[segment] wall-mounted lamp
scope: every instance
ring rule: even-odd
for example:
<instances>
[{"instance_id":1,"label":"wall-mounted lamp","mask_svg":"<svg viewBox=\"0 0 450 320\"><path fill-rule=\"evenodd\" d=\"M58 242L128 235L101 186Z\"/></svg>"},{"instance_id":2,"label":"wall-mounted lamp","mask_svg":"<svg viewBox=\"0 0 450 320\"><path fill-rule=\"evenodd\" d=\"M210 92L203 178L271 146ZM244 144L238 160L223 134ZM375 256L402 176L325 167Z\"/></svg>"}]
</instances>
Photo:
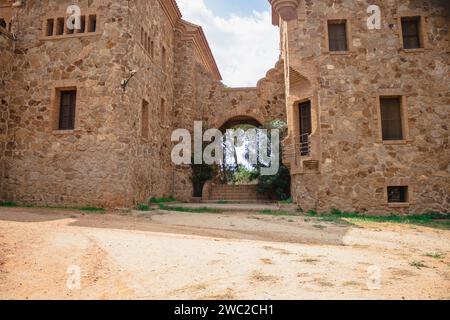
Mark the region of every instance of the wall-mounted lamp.
<instances>
[{"instance_id":1,"label":"wall-mounted lamp","mask_svg":"<svg viewBox=\"0 0 450 320\"><path fill-rule=\"evenodd\" d=\"M121 86L124 92L125 90L126 92L126 89L128 85L130 80L135 76L137 72L136 70L132 70L129 77L127 78L129 79L123 79L121 82Z\"/></svg>"}]
</instances>

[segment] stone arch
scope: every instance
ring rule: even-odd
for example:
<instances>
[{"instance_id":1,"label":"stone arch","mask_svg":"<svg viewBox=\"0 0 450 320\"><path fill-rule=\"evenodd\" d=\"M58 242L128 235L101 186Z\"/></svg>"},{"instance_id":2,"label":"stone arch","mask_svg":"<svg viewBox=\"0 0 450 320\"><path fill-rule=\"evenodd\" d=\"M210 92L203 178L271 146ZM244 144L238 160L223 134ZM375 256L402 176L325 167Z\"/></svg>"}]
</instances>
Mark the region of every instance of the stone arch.
<instances>
[{"instance_id":1,"label":"stone arch","mask_svg":"<svg viewBox=\"0 0 450 320\"><path fill-rule=\"evenodd\" d=\"M217 122L217 126L214 128L216 128L222 131L227 129L235 125L240 124L248 124L256 126L260 126L266 122L264 118L259 115L254 114L254 115L253 115L237 113L233 115L229 115L226 117L221 119Z\"/></svg>"}]
</instances>

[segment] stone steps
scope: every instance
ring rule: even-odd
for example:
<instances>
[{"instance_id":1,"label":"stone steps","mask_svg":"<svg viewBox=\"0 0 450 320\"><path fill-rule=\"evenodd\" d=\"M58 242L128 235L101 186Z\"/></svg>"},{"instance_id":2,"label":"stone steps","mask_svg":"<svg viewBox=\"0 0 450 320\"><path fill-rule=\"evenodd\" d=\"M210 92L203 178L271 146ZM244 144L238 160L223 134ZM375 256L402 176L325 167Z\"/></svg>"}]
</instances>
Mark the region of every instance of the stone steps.
<instances>
[{"instance_id":1,"label":"stone steps","mask_svg":"<svg viewBox=\"0 0 450 320\"><path fill-rule=\"evenodd\" d=\"M257 185L213 185L210 196L209 200L214 201L221 201L219 200L228 201L256 202L267 200L257 192Z\"/></svg>"}]
</instances>

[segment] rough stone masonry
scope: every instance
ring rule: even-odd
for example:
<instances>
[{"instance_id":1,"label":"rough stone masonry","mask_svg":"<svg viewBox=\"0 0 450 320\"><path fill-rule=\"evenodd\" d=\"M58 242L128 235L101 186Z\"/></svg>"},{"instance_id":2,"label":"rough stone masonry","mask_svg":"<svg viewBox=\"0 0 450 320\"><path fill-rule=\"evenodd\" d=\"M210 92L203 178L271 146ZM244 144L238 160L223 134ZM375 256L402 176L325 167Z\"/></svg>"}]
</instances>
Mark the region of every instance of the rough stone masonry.
<instances>
[{"instance_id":1,"label":"rough stone masonry","mask_svg":"<svg viewBox=\"0 0 450 320\"><path fill-rule=\"evenodd\" d=\"M284 142L284 161L291 171L293 200L303 209L325 212L334 207L342 210L375 213L423 213L428 211L449 212L449 184L448 116L450 102L449 59L449 13L446 1L432 0L369 1L363 0L271 0L274 24L280 28L281 42L280 60L254 88L226 88L221 81L221 76L201 27L183 20L175 0L79 0L83 25L78 31L66 28L68 0L26 0L13 7L13 0L0 0L0 200L42 205L89 205L109 207L128 207L152 197L172 195L187 202L193 195L190 167L176 167L170 162L171 132L178 128L193 129L193 121L204 121L205 127L218 128L230 121L244 117L260 123L280 119L288 122L289 136ZM381 13L381 29L368 30L367 23L369 5L378 5ZM399 125L401 135L396 140L384 138ZM137 71L124 90L122 81L129 78L133 70ZM420 42L418 48L404 48L415 41ZM387 100L394 109L386 109Z\"/></svg>"}]
</instances>

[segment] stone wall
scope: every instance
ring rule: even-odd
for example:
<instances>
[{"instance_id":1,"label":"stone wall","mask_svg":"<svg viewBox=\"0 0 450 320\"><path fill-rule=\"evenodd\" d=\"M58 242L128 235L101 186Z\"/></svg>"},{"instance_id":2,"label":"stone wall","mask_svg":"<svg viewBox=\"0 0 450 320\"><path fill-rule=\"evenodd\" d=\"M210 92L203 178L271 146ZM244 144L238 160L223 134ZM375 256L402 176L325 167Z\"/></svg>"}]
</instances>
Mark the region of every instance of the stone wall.
<instances>
[{"instance_id":1,"label":"stone wall","mask_svg":"<svg viewBox=\"0 0 450 320\"><path fill-rule=\"evenodd\" d=\"M314 135L317 139L317 145L313 145L312 156L300 160L298 153L289 160L293 177L293 195L295 200L303 209L327 212L333 207L343 210L386 214L391 212L412 213L424 213L429 211L448 212L450 187L448 133L450 96L449 65L449 11L444 8L445 1L406 0L398 1L361 1L345 0L336 2L324 1L301 1L298 11L298 18L288 22L281 22L281 32L283 36L283 54L288 62L286 77L288 96L288 116L291 136L294 140L298 127L298 115L295 110L297 102L305 98L312 99ZM388 144L381 141L377 101L380 95L403 95L407 112L408 138L404 143ZM426 22L425 27L426 49L407 52L401 47L399 16L406 15L422 15ZM327 53L326 28L326 19L348 19L350 26L350 52L342 54ZM387 205L387 186L409 186L409 204ZM380 5L382 16L382 29L369 31L366 26L368 5ZM307 171L305 162L318 161L318 170Z\"/></svg>"},{"instance_id":2,"label":"stone wall","mask_svg":"<svg viewBox=\"0 0 450 320\"><path fill-rule=\"evenodd\" d=\"M130 178L129 159L132 152L129 142L129 128L124 125L129 112L122 102L120 82L125 75L122 58L127 50L128 35L125 31L127 20L124 15L127 11L128 1L79 1L83 10L95 11L98 15L97 23L101 32L87 36L77 36L54 40L42 40L44 16L49 13L65 13L68 1L46 1L45 5L36 1L27 1L26 6L19 11L20 26L18 30L12 78L3 93L10 98L9 131L9 143L14 145L6 162L6 173L2 198L23 203L81 205L104 205L111 206L127 204L133 197ZM77 87L77 106L76 127L74 131L62 132L54 128L55 88Z\"/></svg>"},{"instance_id":3,"label":"stone wall","mask_svg":"<svg viewBox=\"0 0 450 320\"><path fill-rule=\"evenodd\" d=\"M5 176L6 172L5 164L6 154L12 151L9 150L12 146L8 138L9 105L10 100L9 97L4 94L4 89L7 85L12 74L13 54L13 42L9 33L0 28L0 195L4 187Z\"/></svg>"}]
</instances>

